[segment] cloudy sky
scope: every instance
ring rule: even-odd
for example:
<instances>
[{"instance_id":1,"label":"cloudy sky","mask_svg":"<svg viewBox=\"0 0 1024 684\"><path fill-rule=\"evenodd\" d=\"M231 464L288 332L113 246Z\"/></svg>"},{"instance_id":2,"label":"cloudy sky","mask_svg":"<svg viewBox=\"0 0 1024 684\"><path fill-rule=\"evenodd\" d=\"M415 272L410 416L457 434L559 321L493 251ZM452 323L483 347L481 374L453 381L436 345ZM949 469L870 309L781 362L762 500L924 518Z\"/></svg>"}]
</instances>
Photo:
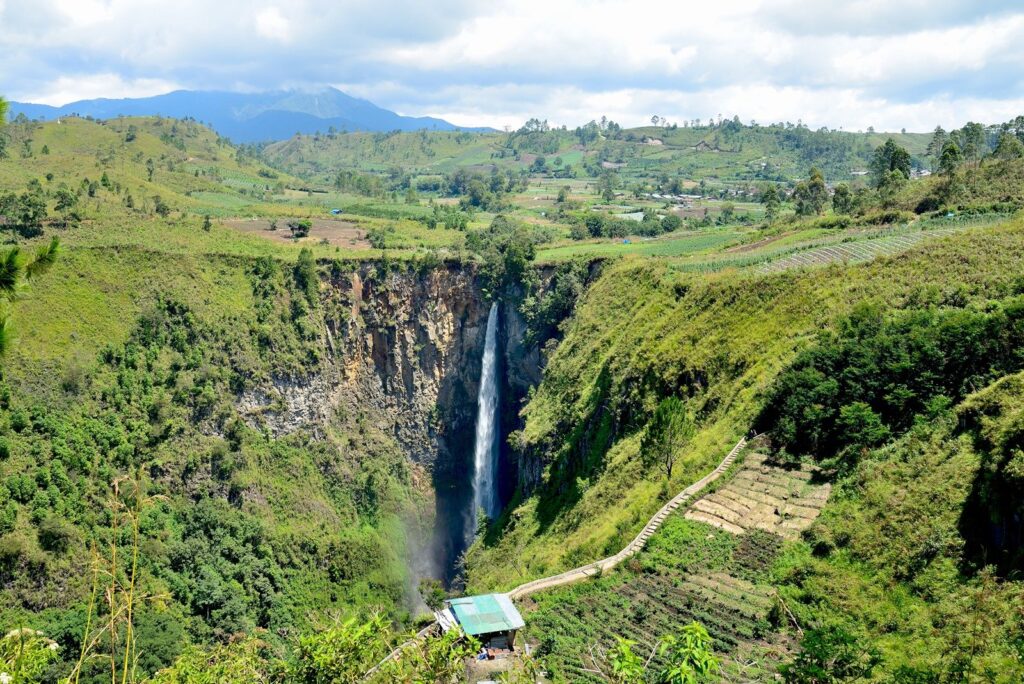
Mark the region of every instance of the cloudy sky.
<instances>
[{"instance_id":1,"label":"cloudy sky","mask_svg":"<svg viewBox=\"0 0 1024 684\"><path fill-rule=\"evenodd\" d=\"M738 115L743 121L802 121L812 126L923 130L975 120L997 123L1024 112L1024 4L1019 0L855 0L844 2L797 0L702 0L698 2L567 0L173 0L0 0L0 93L13 100L60 104L84 98L145 96L177 89L261 90L332 85L403 114L440 116L461 125L517 126L532 115L573 126L603 115L634 126L657 114L671 121Z\"/></svg>"}]
</instances>

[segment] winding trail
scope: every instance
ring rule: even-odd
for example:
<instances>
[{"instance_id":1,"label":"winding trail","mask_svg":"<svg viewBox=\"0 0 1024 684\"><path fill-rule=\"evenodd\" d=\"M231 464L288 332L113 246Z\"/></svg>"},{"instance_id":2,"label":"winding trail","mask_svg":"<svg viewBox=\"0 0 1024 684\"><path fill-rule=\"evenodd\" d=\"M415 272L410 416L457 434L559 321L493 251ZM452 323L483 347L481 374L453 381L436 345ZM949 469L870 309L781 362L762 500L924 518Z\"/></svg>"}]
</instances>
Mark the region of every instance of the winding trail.
<instances>
[{"instance_id":1,"label":"winding trail","mask_svg":"<svg viewBox=\"0 0 1024 684\"><path fill-rule=\"evenodd\" d=\"M559 574L531 581L521 585L508 592L508 596L513 599L519 599L541 590L572 583L600 574L613 568L643 549L648 539L654 534L669 515L683 504L687 502L712 482L722 475L735 460L739 452L746 445L746 438L741 438L715 469L682 491L662 507L647 523L638 535L624 548L614 555Z\"/></svg>"},{"instance_id":2,"label":"winding trail","mask_svg":"<svg viewBox=\"0 0 1024 684\"><path fill-rule=\"evenodd\" d=\"M610 570L641 551L651 537L670 514L692 499L706 487L720 477L732 464L748 441L742 437L718 465L706 475L680 492L655 513L636 537L619 552L609 557L554 575L534 580L520 585L506 593L512 599L520 599L536 592L555 587L578 582ZM432 622L410 639L397 647L379 663L363 676L364 682L386 664L399 656L405 649L432 634L438 626L436 622Z\"/></svg>"}]
</instances>

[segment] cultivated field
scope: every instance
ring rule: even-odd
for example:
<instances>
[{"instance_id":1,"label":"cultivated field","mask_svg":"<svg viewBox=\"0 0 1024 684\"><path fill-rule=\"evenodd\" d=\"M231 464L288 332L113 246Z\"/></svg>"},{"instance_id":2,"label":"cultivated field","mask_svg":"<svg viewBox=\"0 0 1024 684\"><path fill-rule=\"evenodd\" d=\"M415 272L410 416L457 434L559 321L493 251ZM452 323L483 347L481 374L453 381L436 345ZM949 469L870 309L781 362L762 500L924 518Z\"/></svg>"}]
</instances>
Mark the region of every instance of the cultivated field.
<instances>
[{"instance_id":1,"label":"cultivated field","mask_svg":"<svg viewBox=\"0 0 1024 684\"><path fill-rule=\"evenodd\" d=\"M361 229L354 223L346 221L325 219L311 219L312 226L307 237L294 238L287 225L289 219L280 219L274 220L258 218L254 219L231 219L220 222L226 226L246 234L255 235L282 244L305 243L328 244L349 249L370 249L370 244L366 238L366 231Z\"/></svg>"},{"instance_id":2,"label":"cultivated field","mask_svg":"<svg viewBox=\"0 0 1024 684\"><path fill-rule=\"evenodd\" d=\"M819 514L830 493L830 484L816 482L816 469L808 465L785 467L771 463L763 454L749 453L740 470L721 488L697 500L685 514L687 519L703 522L735 534L743 534L755 529L763 530L788 539L796 539L801 531L809 526Z\"/></svg>"}]
</instances>

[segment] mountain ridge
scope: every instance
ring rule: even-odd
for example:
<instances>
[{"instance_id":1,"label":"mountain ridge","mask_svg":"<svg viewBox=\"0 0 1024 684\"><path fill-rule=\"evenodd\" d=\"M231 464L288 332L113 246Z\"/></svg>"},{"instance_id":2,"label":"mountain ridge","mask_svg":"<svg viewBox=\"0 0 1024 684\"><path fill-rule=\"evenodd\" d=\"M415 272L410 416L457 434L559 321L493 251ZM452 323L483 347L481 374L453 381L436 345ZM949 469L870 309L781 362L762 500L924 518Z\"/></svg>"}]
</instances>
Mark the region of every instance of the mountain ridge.
<instances>
[{"instance_id":1,"label":"mountain ridge","mask_svg":"<svg viewBox=\"0 0 1024 684\"><path fill-rule=\"evenodd\" d=\"M286 139L298 133L307 134L327 131L331 128L349 131L467 130L472 131L491 130L485 128L461 127L439 118L403 116L364 99L353 97L335 88L329 87L317 91L287 90L249 93L179 90L144 98L101 98L80 100L59 106L11 101L9 116L23 114L29 118L48 120L75 114L103 119L135 115L160 115L178 118L190 117L208 124L222 135L240 143L252 143Z\"/></svg>"}]
</instances>

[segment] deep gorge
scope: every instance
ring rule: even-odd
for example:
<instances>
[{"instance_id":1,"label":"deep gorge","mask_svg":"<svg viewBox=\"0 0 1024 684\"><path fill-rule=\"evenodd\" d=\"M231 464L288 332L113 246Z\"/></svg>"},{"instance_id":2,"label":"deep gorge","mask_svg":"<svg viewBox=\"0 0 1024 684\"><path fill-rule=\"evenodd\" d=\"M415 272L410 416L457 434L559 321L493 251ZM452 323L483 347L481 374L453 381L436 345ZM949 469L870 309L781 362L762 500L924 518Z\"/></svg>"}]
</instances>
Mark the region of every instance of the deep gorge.
<instances>
[{"instance_id":1,"label":"deep gorge","mask_svg":"<svg viewBox=\"0 0 1024 684\"><path fill-rule=\"evenodd\" d=\"M320 286L325 357L317 372L300 380L277 378L271 386L245 392L239 402L248 420L279 435L302 429L318 433L335 410L365 416L393 438L419 471L429 478L429 489L434 498L433 536L428 540L411 537L414 547L409 549L413 576L441 578L447 583L455 579L457 562L472 537L470 510L473 506L474 441L481 367L490 304L479 289L474 266L450 265L423 270L396 264L365 263L350 272L335 267ZM497 510L511 500L519 469L505 438L518 425L518 410L529 387L540 380L540 354L537 346L524 347L525 323L514 302L499 302L497 377L499 382Z\"/></svg>"}]
</instances>

